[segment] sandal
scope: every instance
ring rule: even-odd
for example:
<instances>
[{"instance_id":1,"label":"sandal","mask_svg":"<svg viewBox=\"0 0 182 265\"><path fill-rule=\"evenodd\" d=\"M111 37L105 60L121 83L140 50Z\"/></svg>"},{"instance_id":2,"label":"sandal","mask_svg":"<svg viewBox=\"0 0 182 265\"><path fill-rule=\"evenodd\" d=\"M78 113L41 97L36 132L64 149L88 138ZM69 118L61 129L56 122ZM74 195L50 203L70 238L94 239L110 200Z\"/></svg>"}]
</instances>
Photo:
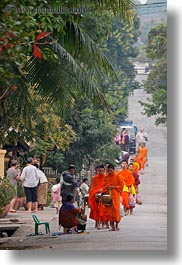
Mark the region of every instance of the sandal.
<instances>
[{"instance_id":1,"label":"sandal","mask_svg":"<svg viewBox=\"0 0 182 265\"><path fill-rule=\"evenodd\" d=\"M115 231L115 228L112 228L107 231Z\"/></svg>"}]
</instances>

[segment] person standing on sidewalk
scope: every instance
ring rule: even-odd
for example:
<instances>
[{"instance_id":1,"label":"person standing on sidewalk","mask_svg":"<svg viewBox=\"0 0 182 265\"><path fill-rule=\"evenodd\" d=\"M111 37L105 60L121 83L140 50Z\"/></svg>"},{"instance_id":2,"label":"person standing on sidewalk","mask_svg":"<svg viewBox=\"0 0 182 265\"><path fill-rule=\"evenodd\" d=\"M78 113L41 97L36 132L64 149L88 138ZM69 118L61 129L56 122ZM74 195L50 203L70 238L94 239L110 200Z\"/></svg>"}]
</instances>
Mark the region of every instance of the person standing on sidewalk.
<instances>
[{"instance_id":1,"label":"person standing on sidewalk","mask_svg":"<svg viewBox=\"0 0 182 265\"><path fill-rule=\"evenodd\" d=\"M54 204L54 206L56 210L56 214L58 214L60 209L62 205L62 198L60 194L61 186L60 177L57 177L55 181L56 183L52 186L51 193L51 197L52 201Z\"/></svg>"},{"instance_id":2,"label":"person standing on sidewalk","mask_svg":"<svg viewBox=\"0 0 182 265\"><path fill-rule=\"evenodd\" d=\"M127 131L124 127L121 133L121 149L124 151L129 153L129 136Z\"/></svg>"},{"instance_id":3,"label":"person standing on sidewalk","mask_svg":"<svg viewBox=\"0 0 182 265\"><path fill-rule=\"evenodd\" d=\"M28 159L27 157L27 166L23 168L22 175L21 173L20 180L23 181L23 185L25 193L27 206L28 206L28 212L31 213L32 209L32 203L34 203L34 212L37 212L38 210L37 190L37 187L39 179L36 167L34 166L33 165L33 160L30 156Z\"/></svg>"},{"instance_id":4,"label":"person standing on sidewalk","mask_svg":"<svg viewBox=\"0 0 182 265\"><path fill-rule=\"evenodd\" d=\"M121 143L121 137L118 131L114 139L114 144L116 145L120 145Z\"/></svg>"},{"instance_id":5,"label":"person standing on sidewalk","mask_svg":"<svg viewBox=\"0 0 182 265\"><path fill-rule=\"evenodd\" d=\"M68 168L68 171L66 171L62 173L61 186L61 194L60 194L62 197L62 203L65 202L68 194L73 194L74 196L74 201L75 203L78 193L78 186L79 186L75 176L76 169L75 165L71 164Z\"/></svg>"},{"instance_id":6,"label":"person standing on sidewalk","mask_svg":"<svg viewBox=\"0 0 182 265\"><path fill-rule=\"evenodd\" d=\"M85 207L88 201L88 191L89 193L88 179L89 178L85 177L84 176L83 181L79 188L81 193L82 198L81 199L81 204L82 202L81 206L82 205Z\"/></svg>"},{"instance_id":7,"label":"person standing on sidewalk","mask_svg":"<svg viewBox=\"0 0 182 265\"><path fill-rule=\"evenodd\" d=\"M17 169L17 162L16 160L12 160L11 162L11 166L7 171L7 178L10 182L15 188L16 192L15 191L14 197L11 201L10 203L10 207L9 212L13 213L17 211L14 209L14 205L16 200L17 194L17 181L18 181L20 177Z\"/></svg>"},{"instance_id":8,"label":"person standing on sidewalk","mask_svg":"<svg viewBox=\"0 0 182 265\"><path fill-rule=\"evenodd\" d=\"M39 180L37 188L37 194L38 206L38 210L43 210L45 205L47 205L47 197L48 185L48 181L46 176L42 170L40 170L39 165L38 163L34 163L34 165L37 169L38 176Z\"/></svg>"}]
</instances>

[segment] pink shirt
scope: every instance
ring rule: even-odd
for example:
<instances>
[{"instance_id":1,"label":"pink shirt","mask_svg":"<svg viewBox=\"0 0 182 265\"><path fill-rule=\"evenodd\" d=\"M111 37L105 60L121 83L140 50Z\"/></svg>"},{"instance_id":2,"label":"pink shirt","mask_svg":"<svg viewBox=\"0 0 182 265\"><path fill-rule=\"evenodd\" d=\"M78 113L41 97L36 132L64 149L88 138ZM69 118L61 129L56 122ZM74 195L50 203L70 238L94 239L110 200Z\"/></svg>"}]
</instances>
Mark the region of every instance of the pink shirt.
<instances>
[{"instance_id":1,"label":"pink shirt","mask_svg":"<svg viewBox=\"0 0 182 265\"><path fill-rule=\"evenodd\" d=\"M114 139L114 142L115 144L119 143L120 144L121 143L121 139L120 135L116 135Z\"/></svg>"},{"instance_id":2,"label":"pink shirt","mask_svg":"<svg viewBox=\"0 0 182 265\"><path fill-rule=\"evenodd\" d=\"M57 184L56 184L52 186L51 197L53 202L58 202L62 201L62 196L61 198L60 192L61 184L59 183Z\"/></svg>"}]
</instances>

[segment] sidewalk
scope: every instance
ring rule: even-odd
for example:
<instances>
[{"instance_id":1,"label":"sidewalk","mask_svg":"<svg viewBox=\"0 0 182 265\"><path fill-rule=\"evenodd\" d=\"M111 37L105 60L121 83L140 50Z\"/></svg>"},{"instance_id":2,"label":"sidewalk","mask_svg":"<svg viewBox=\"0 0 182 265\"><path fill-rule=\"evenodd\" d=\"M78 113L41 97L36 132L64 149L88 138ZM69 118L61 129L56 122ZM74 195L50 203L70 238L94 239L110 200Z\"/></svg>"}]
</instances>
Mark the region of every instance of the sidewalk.
<instances>
[{"instance_id":1,"label":"sidewalk","mask_svg":"<svg viewBox=\"0 0 182 265\"><path fill-rule=\"evenodd\" d=\"M87 233L83 234L63 234L55 236L45 234L45 229L43 225L40 226L39 231L44 234L36 236L30 235L34 233L34 222L31 214L22 210L17 211L15 214L9 214L5 219L17 218L23 223L12 237L0 238L0 249L21 250L45 249L72 250L94 250L98 251L103 250L158 250L156 251L167 250L167 236L166 229L167 225L166 218L166 207L161 205L151 204L151 201L144 197L144 205L137 205L134 211L134 215L125 216L121 221L119 225L120 231L108 231L108 229L102 229L98 230L96 229L94 220L89 219L89 213L90 209L86 207L86 213L88 218L86 230ZM50 225L51 234L55 232L60 232L59 230L57 216L54 208L47 207L45 210L37 213L38 218L42 221L48 221ZM143 178L144 181L147 180L147 171L146 174Z\"/></svg>"},{"instance_id":2,"label":"sidewalk","mask_svg":"<svg viewBox=\"0 0 182 265\"><path fill-rule=\"evenodd\" d=\"M10 213L4 218L0 219L0 226L5 225L18 227L14 234L10 237L5 236L5 237L0 238L0 249L23 249L42 248L45 243L48 244L48 240L53 245L56 238L65 237L69 240L72 236L77 237L83 236L86 234L73 234L75 235L67 234L63 234L63 228L58 226L58 216L56 212L55 208L49 207L44 207L44 211L38 211L36 214L40 221L44 221L49 222L50 230L50 235L46 234L44 225L39 225L39 235L37 236L34 235L35 231L35 226L34 221L30 213L24 210L24 208L20 208L16 213ZM86 233L88 233L89 227L94 227L94 221L88 218L87 223L87 229ZM87 218L89 214L89 208L86 209Z\"/></svg>"}]
</instances>

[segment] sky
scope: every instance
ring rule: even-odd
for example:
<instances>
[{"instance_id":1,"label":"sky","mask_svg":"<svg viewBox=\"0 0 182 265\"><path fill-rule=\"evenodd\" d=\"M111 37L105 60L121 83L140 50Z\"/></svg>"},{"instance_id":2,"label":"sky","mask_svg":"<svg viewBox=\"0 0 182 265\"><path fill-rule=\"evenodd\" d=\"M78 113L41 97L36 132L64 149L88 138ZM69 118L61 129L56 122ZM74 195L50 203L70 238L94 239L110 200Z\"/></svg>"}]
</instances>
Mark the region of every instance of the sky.
<instances>
[{"instance_id":1,"label":"sky","mask_svg":"<svg viewBox=\"0 0 182 265\"><path fill-rule=\"evenodd\" d=\"M148 0L137 0L143 4L145 4L147 1Z\"/></svg>"}]
</instances>

